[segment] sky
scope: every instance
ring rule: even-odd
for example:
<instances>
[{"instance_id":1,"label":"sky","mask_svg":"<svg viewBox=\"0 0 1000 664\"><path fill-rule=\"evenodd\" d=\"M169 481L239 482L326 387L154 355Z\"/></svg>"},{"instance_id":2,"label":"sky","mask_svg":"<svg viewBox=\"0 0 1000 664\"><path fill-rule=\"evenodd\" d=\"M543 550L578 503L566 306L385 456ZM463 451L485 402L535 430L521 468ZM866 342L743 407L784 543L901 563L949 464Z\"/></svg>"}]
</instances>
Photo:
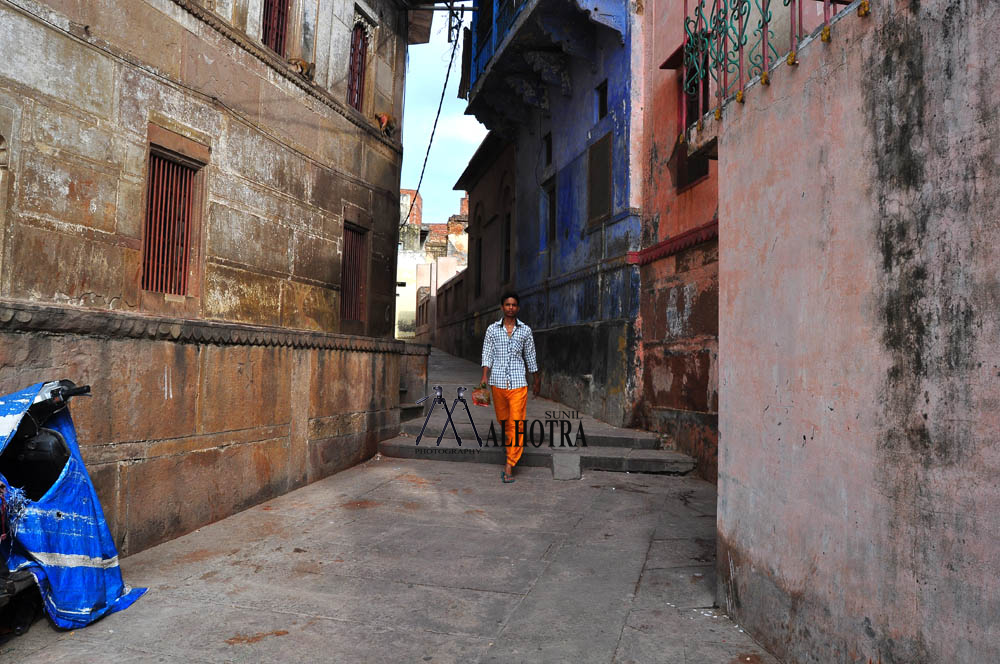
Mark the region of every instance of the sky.
<instances>
[{"instance_id":1,"label":"sky","mask_svg":"<svg viewBox=\"0 0 1000 664\"><path fill-rule=\"evenodd\" d=\"M459 214L459 204L464 193L453 191L454 185L488 131L472 116L465 116L466 101L457 97L458 84L461 77L461 43L459 43L449 79L441 114L430 152L420 193L423 203L423 223L444 223L450 215ZM430 43L409 46L404 105L402 137L404 150L401 185L404 189L416 189L445 78L452 46L447 40L447 13L434 11ZM463 26L469 27L470 15L466 13Z\"/></svg>"}]
</instances>

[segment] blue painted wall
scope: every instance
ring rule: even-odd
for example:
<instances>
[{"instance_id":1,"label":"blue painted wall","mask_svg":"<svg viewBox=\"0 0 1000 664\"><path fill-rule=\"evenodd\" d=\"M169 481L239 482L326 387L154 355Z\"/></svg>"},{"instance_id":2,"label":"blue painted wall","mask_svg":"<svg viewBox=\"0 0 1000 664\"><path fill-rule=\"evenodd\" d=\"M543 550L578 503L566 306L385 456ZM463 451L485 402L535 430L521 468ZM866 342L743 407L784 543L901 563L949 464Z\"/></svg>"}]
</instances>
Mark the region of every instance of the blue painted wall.
<instances>
[{"instance_id":1,"label":"blue painted wall","mask_svg":"<svg viewBox=\"0 0 1000 664\"><path fill-rule=\"evenodd\" d=\"M633 96L631 73L632 55L628 3L591 0L621 15L602 19L625 30L624 34L602 25L588 23L588 14L575 6L575 0L541 0L537 5L529 2L523 10L549 16L550 22L545 27L589 49L587 57L570 55L567 59L571 89L569 96L558 87L548 87L548 111L525 106L511 91L510 104L520 113L513 134L505 134L514 141L514 195L513 286L521 296L521 318L534 328L545 395L619 426L633 424L635 414L639 335L639 275L637 266L626 264L626 253L640 249L641 220L639 211L628 208L632 185L629 158ZM610 219L588 227L589 148L610 133L612 150L611 163L612 202ZM502 64L494 74L488 66L480 89L491 91L478 104L489 118L505 76ZM498 314L497 306L469 314L454 337L476 339L484 321L492 322ZM555 238L548 237L547 183L554 182L557 207ZM596 88L607 80L607 116L598 119ZM543 136L552 133L553 164L546 166ZM495 61L516 66L517 54L500 53ZM485 252L501 252L500 246L483 248ZM538 44L537 36L531 34L525 41ZM551 22L552 14L561 14L560 22Z\"/></svg>"},{"instance_id":2,"label":"blue painted wall","mask_svg":"<svg viewBox=\"0 0 1000 664\"><path fill-rule=\"evenodd\" d=\"M571 58L572 97L550 89L550 113L535 112L529 122L522 125L517 137L516 212L517 225L515 287L525 295L527 312L544 317L546 327L638 316L638 271L630 265L605 273L598 285L597 268L603 262L639 248L641 224L638 212L628 207L631 186L629 152L632 87L630 71L631 41L626 33L624 45L616 32L598 27L592 64L576 58ZM612 213L610 222L588 228L588 149L610 132L612 136ZM557 238L548 238L548 210L542 185L555 179L557 206ZM608 83L608 115L598 120L595 88L606 79ZM553 165L545 167L543 136L551 131L553 143ZM549 280L547 303L544 286Z\"/></svg>"}]
</instances>

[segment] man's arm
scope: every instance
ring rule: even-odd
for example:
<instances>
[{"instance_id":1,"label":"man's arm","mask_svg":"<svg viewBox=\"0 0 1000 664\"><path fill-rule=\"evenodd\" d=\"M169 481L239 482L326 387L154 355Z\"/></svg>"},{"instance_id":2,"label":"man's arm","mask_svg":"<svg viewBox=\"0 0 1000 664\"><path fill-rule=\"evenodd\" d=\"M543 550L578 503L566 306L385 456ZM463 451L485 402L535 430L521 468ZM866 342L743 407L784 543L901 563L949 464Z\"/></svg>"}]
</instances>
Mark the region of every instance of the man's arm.
<instances>
[{"instance_id":1,"label":"man's arm","mask_svg":"<svg viewBox=\"0 0 1000 664\"><path fill-rule=\"evenodd\" d=\"M493 363L494 347L494 341L489 329L487 330L484 341L481 364L482 366L482 374L481 385L487 383L488 377Z\"/></svg>"},{"instance_id":2,"label":"man's arm","mask_svg":"<svg viewBox=\"0 0 1000 664\"><path fill-rule=\"evenodd\" d=\"M528 335L524 347L524 355L526 372L533 375L533 386L532 391L534 396L538 396L540 389L540 384L541 376L537 364L536 351L533 339L533 333L529 330ZM528 379L528 383L532 383L532 379Z\"/></svg>"},{"instance_id":3,"label":"man's arm","mask_svg":"<svg viewBox=\"0 0 1000 664\"><path fill-rule=\"evenodd\" d=\"M540 372L535 372L533 373L529 372L529 376L533 376L533 380L529 377L527 383L533 383L532 388L532 393L534 396L538 396L540 391L540 386L541 376Z\"/></svg>"}]
</instances>

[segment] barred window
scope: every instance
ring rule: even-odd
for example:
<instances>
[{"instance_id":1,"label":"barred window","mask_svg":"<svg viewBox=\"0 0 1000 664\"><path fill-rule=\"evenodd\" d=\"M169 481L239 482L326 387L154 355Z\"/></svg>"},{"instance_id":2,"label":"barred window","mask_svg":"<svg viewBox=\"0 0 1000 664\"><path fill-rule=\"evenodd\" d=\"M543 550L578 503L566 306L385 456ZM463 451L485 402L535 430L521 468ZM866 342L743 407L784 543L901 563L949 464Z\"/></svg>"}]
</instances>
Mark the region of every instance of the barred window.
<instances>
[{"instance_id":1,"label":"barred window","mask_svg":"<svg viewBox=\"0 0 1000 664\"><path fill-rule=\"evenodd\" d=\"M341 279L341 319L345 321L364 321L367 256L365 230L359 229L345 225Z\"/></svg>"},{"instance_id":2,"label":"barred window","mask_svg":"<svg viewBox=\"0 0 1000 664\"><path fill-rule=\"evenodd\" d=\"M286 40L290 5L290 0L264 0L263 22L262 29L264 44L279 55L285 57Z\"/></svg>"},{"instance_id":3,"label":"barred window","mask_svg":"<svg viewBox=\"0 0 1000 664\"><path fill-rule=\"evenodd\" d=\"M195 179L200 165L160 150L157 146L151 146L147 183L147 201L144 225L142 271L142 289L149 291L182 296L188 294L188 280L192 230L194 222Z\"/></svg>"},{"instance_id":4,"label":"barred window","mask_svg":"<svg viewBox=\"0 0 1000 664\"><path fill-rule=\"evenodd\" d=\"M697 123L700 111L707 110L709 106L709 86L707 80L703 80L701 87L701 99L699 105L699 96L697 92L692 95L685 94L685 81L693 81L697 80L699 69L692 65L684 70L685 74L680 80L679 94L681 102L678 112L678 123L683 131L687 129L684 125L685 117L688 126ZM708 175L709 171L708 157L701 155L689 156L686 144L678 146L676 158L672 164L671 173L674 177L675 187L679 190L686 189ZM708 62L706 53L703 59L701 72L707 71Z\"/></svg>"},{"instance_id":5,"label":"barred window","mask_svg":"<svg viewBox=\"0 0 1000 664\"><path fill-rule=\"evenodd\" d=\"M348 104L358 110L362 112L369 37L367 27L361 18L356 19L352 35L348 95Z\"/></svg>"}]
</instances>

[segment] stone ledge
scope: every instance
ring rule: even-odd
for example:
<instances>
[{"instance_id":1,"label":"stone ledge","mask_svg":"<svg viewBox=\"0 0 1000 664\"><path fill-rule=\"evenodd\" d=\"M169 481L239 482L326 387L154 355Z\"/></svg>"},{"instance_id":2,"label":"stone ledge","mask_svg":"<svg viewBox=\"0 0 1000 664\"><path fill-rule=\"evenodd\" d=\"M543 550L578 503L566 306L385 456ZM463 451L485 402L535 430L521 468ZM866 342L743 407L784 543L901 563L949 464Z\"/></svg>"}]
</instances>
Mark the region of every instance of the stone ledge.
<instances>
[{"instance_id":1,"label":"stone ledge","mask_svg":"<svg viewBox=\"0 0 1000 664\"><path fill-rule=\"evenodd\" d=\"M139 314L81 309L57 305L29 303L0 299L0 331L27 333L73 334L112 338L138 338L195 344L271 346L417 355L429 353L429 347L422 353L419 347L406 348L406 344L401 341L234 323L209 321L197 321Z\"/></svg>"},{"instance_id":2,"label":"stone ledge","mask_svg":"<svg viewBox=\"0 0 1000 664\"><path fill-rule=\"evenodd\" d=\"M414 355L416 356L429 355L431 351L431 345L429 344L407 341L402 341L404 348L401 354L408 355Z\"/></svg>"}]
</instances>

